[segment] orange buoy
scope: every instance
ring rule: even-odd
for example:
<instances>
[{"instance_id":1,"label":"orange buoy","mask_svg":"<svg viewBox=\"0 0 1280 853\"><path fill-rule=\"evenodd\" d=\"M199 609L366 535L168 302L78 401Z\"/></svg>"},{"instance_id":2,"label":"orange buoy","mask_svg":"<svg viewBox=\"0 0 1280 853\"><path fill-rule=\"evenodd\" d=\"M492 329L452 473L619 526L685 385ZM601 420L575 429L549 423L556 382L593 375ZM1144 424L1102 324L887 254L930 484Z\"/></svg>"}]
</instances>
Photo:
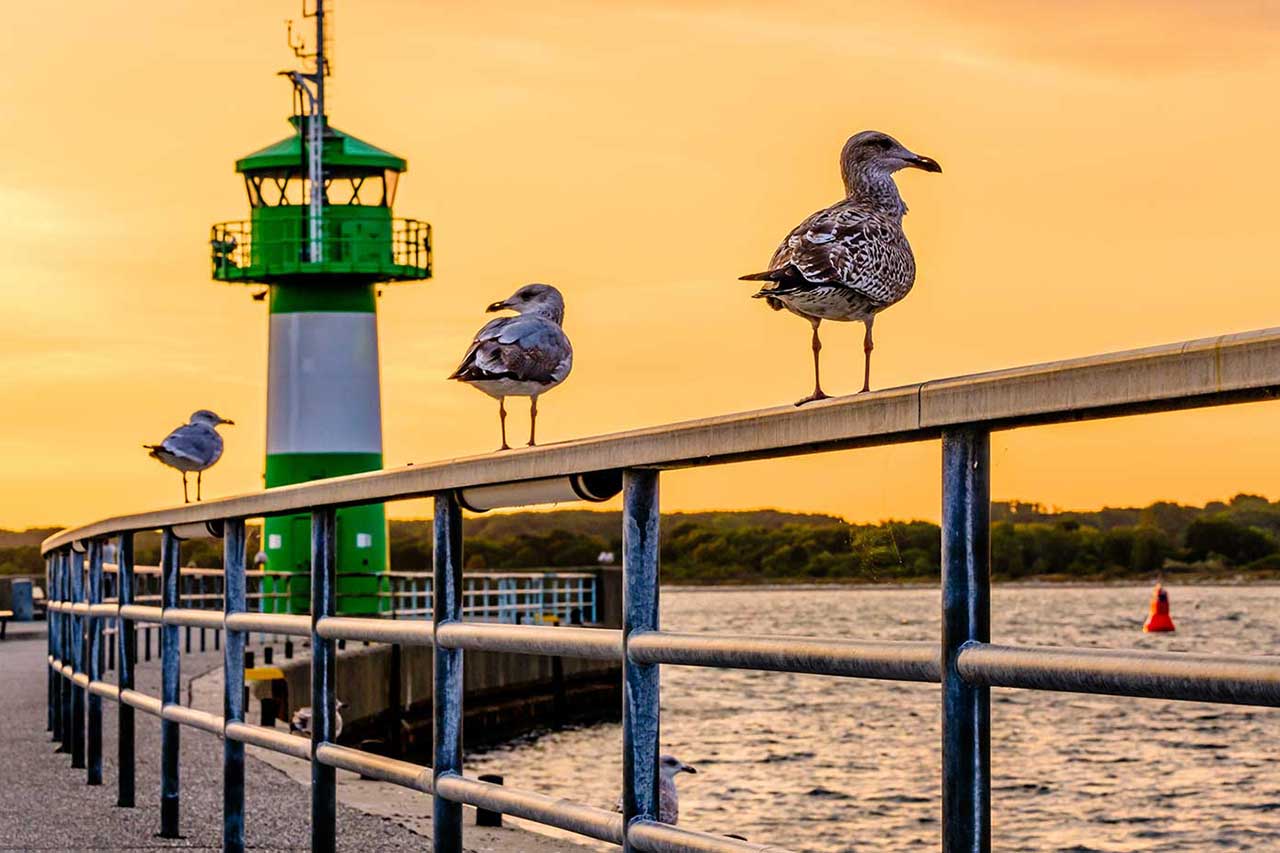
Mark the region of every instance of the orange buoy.
<instances>
[{"instance_id":1,"label":"orange buoy","mask_svg":"<svg viewBox=\"0 0 1280 853\"><path fill-rule=\"evenodd\" d=\"M1167 593L1161 584L1157 583L1153 591L1150 606L1150 613L1143 627L1144 632L1172 632L1176 630L1170 616L1169 599Z\"/></svg>"}]
</instances>

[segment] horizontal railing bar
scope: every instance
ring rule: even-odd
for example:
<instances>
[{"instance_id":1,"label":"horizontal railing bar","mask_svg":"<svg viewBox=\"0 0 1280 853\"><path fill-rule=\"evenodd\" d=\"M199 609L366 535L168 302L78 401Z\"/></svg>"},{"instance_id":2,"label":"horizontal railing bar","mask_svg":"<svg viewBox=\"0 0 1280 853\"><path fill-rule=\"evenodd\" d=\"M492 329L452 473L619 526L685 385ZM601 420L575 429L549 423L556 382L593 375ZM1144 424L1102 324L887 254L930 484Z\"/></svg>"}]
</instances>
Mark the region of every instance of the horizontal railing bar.
<instances>
[{"instance_id":1,"label":"horizontal railing bar","mask_svg":"<svg viewBox=\"0 0 1280 853\"><path fill-rule=\"evenodd\" d=\"M225 725L225 736L233 740L257 746L306 760L311 758L311 740L307 738L289 734L269 728L238 722L230 722Z\"/></svg>"},{"instance_id":2,"label":"horizontal railing bar","mask_svg":"<svg viewBox=\"0 0 1280 853\"><path fill-rule=\"evenodd\" d=\"M75 674L72 664L63 664L61 668L61 673L64 678L68 679L72 679Z\"/></svg>"},{"instance_id":3,"label":"horizontal railing bar","mask_svg":"<svg viewBox=\"0 0 1280 853\"><path fill-rule=\"evenodd\" d=\"M649 821L637 821L627 829L628 839L635 848L650 853L791 853L785 848L773 845L758 844Z\"/></svg>"},{"instance_id":4,"label":"horizontal railing bar","mask_svg":"<svg viewBox=\"0 0 1280 853\"><path fill-rule=\"evenodd\" d=\"M631 635L628 646L630 658L637 663L653 663L820 674L860 678L926 682L940 682L939 645L927 642L850 641L797 637L764 637L663 632L645 632Z\"/></svg>"},{"instance_id":5,"label":"horizontal railing bar","mask_svg":"<svg viewBox=\"0 0 1280 853\"><path fill-rule=\"evenodd\" d=\"M109 700L118 702L120 698L120 689L118 685L102 681L92 681L89 686L89 689L92 694L105 698Z\"/></svg>"},{"instance_id":6,"label":"horizontal railing bar","mask_svg":"<svg viewBox=\"0 0 1280 853\"><path fill-rule=\"evenodd\" d=\"M94 537L193 523L304 512L320 506L336 507L423 497L457 489L628 468L678 468L935 438L946 428L973 423L999 428L1155 412L1272 398L1280 388L1280 328L1262 330L929 382L828 400L800 408L784 406L474 457L334 478L108 519L54 534L42 542L43 553Z\"/></svg>"},{"instance_id":7,"label":"horizontal railing bar","mask_svg":"<svg viewBox=\"0 0 1280 853\"><path fill-rule=\"evenodd\" d=\"M428 646L433 644L433 624L424 620L401 621L364 617L326 617L318 620L316 628L318 634L323 638Z\"/></svg>"},{"instance_id":8,"label":"horizontal railing bar","mask_svg":"<svg viewBox=\"0 0 1280 853\"><path fill-rule=\"evenodd\" d=\"M432 790L432 768L329 743L324 743L317 746L316 757L320 763L360 774L367 777L395 784L430 794Z\"/></svg>"},{"instance_id":9,"label":"horizontal railing bar","mask_svg":"<svg viewBox=\"0 0 1280 853\"><path fill-rule=\"evenodd\" d=\"M172 721L219 735L223 734L224 719L220 716L178 704L167 704L162 707L161 715L163 719Z\"/></svg>"},{"instance_id":10,"label":"horizontal railing bar","mask_svg":"<svg viewBox=\"0 0 1280 853\"><path fill-rule=\"evenodd\" d=\"M119 701L157 717L161 716L162 710L162 704L160 699L131 689L124 689L119 692Z\"/></svg>"},{"instance_id":11,"label":"horizontal railing bar","mask_svg":"<svg viewBox=\"0 0 1280 853\"><path fill-rule=\"evenodd\" d=\"M118 603L107 602L107 603L90 604L89 609L89 615L94 618L115 618L118 614Z\"/></svg>"},{"instance_id":12,"label":"horizontal railing bar","mask_svg":"<svg viewBox=\"0 0 1280 853\"><path fill-rule=\"evenodd\" d=\"M120 606L119 615L123 618L143 622L161 624L163 619L163 609L156 606L131 604Z\"/></svg>"},{"instance_id":13,"label":"horizontal railing bar","mask_svg":"<svg viewBox=\"0 0 1280 853\"><path fill-rule=\"evenodd\" d=\"M90 681L89 676L85 673L73 673L70 680L77 686L83 689L88 689L90 685Z\"/></svg>"},{"instance_id":14,"label":"horizontal railing bar","mask_svg":"<svg viewBox=\"0 0 1280 853\"><path fill-rule=\"evenodd\" d=\"M164 608L163 613L163 624L218 629L222 629L224 617L222 610L207 610L184 608Z\"/></svg>"},{"instance_id":15,"label":"horizontal railing bar","mask_svg":"<svg viewBox=\"0 0 1280 853\"><path fill-rule=\"evenodd\" d=\"M89 615L89 606L88 602L74 602L65 610L75 615Z\"/></svg>"},{"instance_id":16,"label":"horizontal railing bar","mask_svg":"<svg viewBox=\"0 0 1280 853\"><path fill-rule=\"evenodd\" d=\"M437 627L437 641L442 647L460 649L621 661L622 653L622 635L620 630L588 628L517 625L497 623L449 622Z\"/></svg>"},{"instance_id":17,"label":"horizontal railing bar","mask_svg":"<svg viewBox=\"0 0 1280 853\"><path fill-rule=\"evenodd\" d=\"M971 643L961 649L956 664L961 677L972 683L1029 689L1249 705L1280 706L1280 657L1209 656L1177 653L1078 648L1020 647Z\"/></svg>"},{"instance_id":18,"label":"horizontal railing bar","mask_svg":"<svg viewBox=\"0 0 1280 853\"><path fill-rule=\"evenodd\" d=\"M309 616L301 615L242 612L227 615L225 619L225 629L245 632L252 631L267 632L293 636L308 636L311 632L311 620Z\"/></svg>"},{"instance_id":19,"label":"horizontal railing bar","mask_svg":"<svg viewBox=\"0 0 1280 853\"><path fill-rule=\"evenodd\" d=\"M614 844L622 844L622 815L610 811L544 795L501 786L465 776L446 774L436 780L436 794L449 800L521 818Z\"/></svg>"}]
</instances>

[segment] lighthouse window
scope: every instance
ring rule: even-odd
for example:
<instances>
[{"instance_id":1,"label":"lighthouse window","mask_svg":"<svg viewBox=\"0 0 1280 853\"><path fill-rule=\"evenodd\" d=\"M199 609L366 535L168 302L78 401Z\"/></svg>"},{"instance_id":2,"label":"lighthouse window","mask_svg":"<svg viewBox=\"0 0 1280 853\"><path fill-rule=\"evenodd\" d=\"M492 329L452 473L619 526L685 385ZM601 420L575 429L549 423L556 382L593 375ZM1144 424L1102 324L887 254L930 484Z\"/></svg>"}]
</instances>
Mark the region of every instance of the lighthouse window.
<instances>
[{"instance_id":1,"label":"lighthouse window","mask_svg":"<svg viewBox=\"0 0 1280 853\"><path fill-rule=\"evenodd\" d=\"M385 189L382 175L358 174L334 177L326 180L326 195L329 205L385 206Z\"/></svg>"},{"instance_id":2,"label":"lighthouse window","mask_svg":"<svg viewBox=\"0 0 1280 853\"><path fill-rule=\"evenodd\" d=\"M390 169L384 170L384 181L386 190L384 204L389 207L393 206L398 182L399 173Z\"/></svg>"}]
</instances>

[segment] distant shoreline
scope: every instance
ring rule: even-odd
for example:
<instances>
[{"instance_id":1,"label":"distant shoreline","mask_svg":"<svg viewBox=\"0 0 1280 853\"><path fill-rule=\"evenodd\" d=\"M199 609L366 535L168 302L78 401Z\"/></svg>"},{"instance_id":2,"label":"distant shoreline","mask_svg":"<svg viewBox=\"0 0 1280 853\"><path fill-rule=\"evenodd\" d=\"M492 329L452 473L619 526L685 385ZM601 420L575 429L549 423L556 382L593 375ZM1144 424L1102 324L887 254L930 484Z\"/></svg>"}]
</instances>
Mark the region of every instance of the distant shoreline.
<instances>
[{"instance_id":1,"label":"distant shoreline","mask_svg":"<svg viewBox=\"0 0 1280 853\"><path fill-rule=\"evenodd\" d=\"M662 583L663 591L697 592L815 591L830 590L850 590L911 591L938 587L938 580L915 580L888 581L880 583L824 581L811 583L801 580L760 582L736 581L719 584L693 583ZM1006 581L994 580L991 586L1001 588L1038 588L1071 589L1124 587L1151 588L1156 580L1119 579L1079 580L1020 579ZM1207 577L1193 578L1172 577L1162 582L1172 588L1195 586L1200 587L1280 587L1280 579L1218 578Z\"/></svg>"}]
</instances>

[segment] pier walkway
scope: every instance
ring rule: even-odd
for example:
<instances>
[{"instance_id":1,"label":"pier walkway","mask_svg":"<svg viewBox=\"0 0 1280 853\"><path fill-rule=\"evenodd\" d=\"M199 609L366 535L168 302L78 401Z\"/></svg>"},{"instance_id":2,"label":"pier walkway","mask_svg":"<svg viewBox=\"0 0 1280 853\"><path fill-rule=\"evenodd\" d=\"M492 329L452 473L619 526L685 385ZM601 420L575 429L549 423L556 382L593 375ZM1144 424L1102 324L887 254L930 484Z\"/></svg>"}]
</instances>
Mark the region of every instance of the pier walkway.
<instances>
[{"instance_id":1,"label":"pier walkway","mask_svg":"<svg viewBox=\"0 0 1280 853\"><path fill-rule=\"evenodd\" d=\"M84 769L72 769L70 755L53 756L56 745L43 729L47 702L45 679L47 649L44 631L29 625L0 645L0 851L64 851L182 849L222 851L222 743L219 737L194 729L184 730L180 749L183 787L181 839L159 838L160 726L153 718L140 717L136 726L137 804L135 808L116 808L116 702L103 702L104 785L86 786ZM306 784L295 781L297 776L257 759L250 748L246 768L246 846L256 851L310 851L310 794ZM417 805L401 801L406 810L394 819L346 807L340 794L336 821L338 850L429 852L431 796L417 793ZM554 853L583 850L581 846L514 829L470 830L465 849L470 853ZM184 696L187 683L221 668L221 652L183 655ZM137 689L158 693L162 679L158 660L136 666ZM70 819L79 815L92 815L90 820Z\"/></svg>"},{"instance_id":2,"label":"pier walkway","mask_svg":"<svg viewBox=\"0 0 1280 853\"><path fill-rule=\"evenodd\" d=\"M70 756L51 756L55 748L44 728L47 700L45 680L47 646L42 633L7 642L0 653L0 850L141 850L170 848L222 850L222 750L220 738L195 730L185 731L180 748L183 783L183 839L159 839L160 727L154 720L140 719L136 729L138 796L135 808L115 808L116 703L104 703L104 785L85 786L85 771L71 768ZM246 772L247 845L261 851L309 850L309 792L279 771L251 758ZM339 805L337 822L339 847L352 850L423 851L424 838L398 825ZM139 665L136 678L139 688L155 694L160 686L160 666ZM199 656L187 656L188 675L196 676ZM91 814L89 821L71 818ZM212 653L204 663L216 663Z\"/></svg>"}]
</instances>

